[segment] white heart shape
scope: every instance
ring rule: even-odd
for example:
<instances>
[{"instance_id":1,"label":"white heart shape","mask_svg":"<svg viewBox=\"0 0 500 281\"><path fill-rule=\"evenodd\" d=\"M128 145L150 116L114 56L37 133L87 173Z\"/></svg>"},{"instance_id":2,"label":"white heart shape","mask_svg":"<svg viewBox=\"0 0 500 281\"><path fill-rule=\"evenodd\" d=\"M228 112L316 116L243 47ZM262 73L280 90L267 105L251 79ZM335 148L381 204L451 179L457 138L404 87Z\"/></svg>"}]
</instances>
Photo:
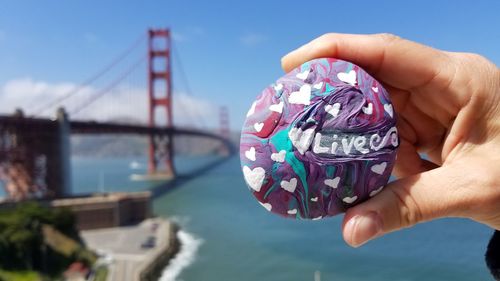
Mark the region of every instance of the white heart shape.
<instances>
[{"instance_id":1,"label":"white heart shape","mask_svg":"<svg viewBox=\"0 0 500 281\"><path fill-rule=\"evenodd\" d=\"M297 209L291 209L287 211L287 215L288 214L292 215L297 214Z\"/></svg>"},{"instance_id":2,"label":"white heart shape","mask_svg":"<svg viewBox=\"0 0 500 281\"><path fill-rule=\"evenodd\" d=\"M305 84L298 90L300 91L292 92L289 97L289 102L293 104L298 104L309 105L310 103L311 87L309 84Z\"/></svg>"},{"instance_id":3,"label":"white heart shape","mask_svg":"<svg viewBox=\"0 0 500 281\"><path fill-rule=\"evenodd\" d=\"M277 153L272 153L271 156L271 160L275 161L276 162L283 163L285 160L286 151L284 150L282 150Z\"/></svg>"},{"instance_id":4,"label":"white heart shape","mask_svg":"<svg viewBox=\"0 0 500 281\"><path fill-rule=\"evenodd\" d=\"M376 93L378 93L379 90L378 87L372 87L372 90Z\"/></svg>"},{"instance_id":5,"label":"white heart shape","mask_svg":"<svg viewBox=\"0 0 500 281\"><path fill-rule=\"evenodd\" d=\"M318 220L322 219L322 216L317 216L319 217L312 218L312 220Z\"/></svg>"},{"instance_id":6,"label":"white heart shape","mask_svg":"<svg viewBox=\"0 0 500 281\"><path fill-rule=\"evenodd\" d=\"M329 114L333 116L335 118L337 117L340 110L341 103L336 103L332 105L329 104L325 106L325 111Z\"/></svg>"},{"instance_id":7,"label":"white heart shape","mask_svg":"<svg viewBox=\"0 0 500 281\"><path fill-rule=\"evenodd\" d=\"M357 200L357 196L352 196L354 197L345 197L343 198L343 202L350 204L356 201Z\"/></svg>"},{"instance_id":8,"label":"white heart shape","mask_svg":"<svg viewBox=\"0 0 500 281\"><path fill-rule=\"evenodd\" d=\"M260 122L262 123L255 123L254 125L254 129L258 132L260 132L262 129L264 125L264 123Z\"/></svg>"},{"instance_id":9,"label":"white heart shape","mask_svg":"<svg viewBox=\"0 0 500 281\"><path fill-rule=\"evenodd\" d=\"M280 84L276 84L274 87L274 88L276 92L280 92L283 88L283 84L279 83Z\"/></svg>"},{"instance_id":10,"label":"white heart shape","mask_svg":"<svg viewBox=\"0 0 500 281\"><path fill-rule=\"evenodd\" d=\"M258 192L259 192L262 186L265 176L265 170L261 167L257 167L252 170L248 166L244 166L243 169L244 178L247 184L254 190Z\"/></svg>"},{"instance_id":11,"label":"white heart shape","mask_svg":"<svg viewBox=\"0 0 500 281\"><path fill-rule=\"evenodd\" d=\"M373 113L373 104L371 103L369 103L367 107L362 107L362 110L365 114L370 115Z\"/></svg>"},{"instance_id":12,"label":"white heart shape","mask_svg":"<svg viewBox=\"0 0 500 281\"><path fill-rule=\"evenodd\" d=\"M303 72L296 74L296 77L302 80L306 80L310 72L309 68L308 70L306 70Z\"/></svg>"},{"instance_id":13,"label":"white heart shape","mask_svg":"<svg viewBox=\"0 0 500 281\"><path fill-rule=\"evenodd\" d=\"M384 187L385 186L380 186L380 187L376 189L371 191L369 194L370 197L372 197L379 193Z\"/></svg>"},{"instance_id":14,"label":"white heart shape","mask_svg":"<svg viewBox=\"0 0 500 281\"><path fill-rule=\"evenodd\" d=\"M340 179L340 177L336 177L333 179L328 179L324 180L325 185L326 185L334 189L336 189L338 186Z\"/></svg>"},{"instance_id":15,"label":"white heart shape","mask_svg":"<svg viewBox=\"0 0 500 281\"><path fill-rule=\"evenodd\" d=\"M313 89L314 88L319 90L320 88L321 90L323 86L323 82L319 82L319 83L313 85Z\"/></svg>"},{"instance_id":16,"label":"white heart shape","mask_svg":"<svg viewBox=\"0 0 500 281\"><path fill-rule=\"evenodd\" d=\"M251 107L247 113L246 117L248 117L254 113L255 111L256 105L256 101L254 101L251 106Z\"/></svg>"},{"instance_id":17,"label":"white heart shape","mask_svg":"<svg viewBox=\"0 0 500 281\"><path fill-rule=\"evenodd\" d=\"M272 207L273 206L269 203L263 203L259 202L266 210L271 211Z\"/></svg>"},{"instance_id":18,"label":"white heart shape","mask_svg":"<svg viewBox=\"0 0 500 281\"><path fill-rule=\"evenodd\" d=\"M393 116L393 106L390 104L385 104L384 106L384 110L389 114L392 119Z\"/></svg>"},{"instance_id":19,"label":"white heart shape","mask_svg":"<svg viewBox=\"0 0 500 281\"><path fill-rule=\"evenodd\" d=\"M387 164L387 162L382 162L382 163L374 165L371 167L371 171L380 175L382 175L386 168Z\"/></svg>"},{"instance_id":20,"label":"white heart shape","mask_svg":"<svg viewBox=\"0 0 500 281\"><path fill-rule=\"evenodd\" d=\"M282 180L280 184L281 187L285 190L291 193L293 193L295 191L297 184L297 179L295 178L293 178L289 180L291 181Z\"/></svg>"},{"instance_id":21,"label":"white heart shape","mask_svg":"<svg viewBox=\"0 0 500 281\"><path fill-rule=\"evenodd\" d=\"M281 100L280 103L271 105L269 108L270 110L275 112L282 113L283 107L283 103Z\"/></svg>"},{"instance_id":22,"label":"white heart shape","mask_svg":"<svg viewBox=\"0 0 500 281\"><path fill-rule=\"evenodd\" d=\"M252 161L255 161L256 159L256 151L254 147L251 147L249 150L245 151L245 154L246 158Z\"/></svg>"},{"instance_id":23,"label":"white heart shape","mask_svg":"<svg viewBox=\"0 0 500 281\"><path fill-rule=\"evenodd\" d=\"M349 73L341 72L337 74L338 79L346 83L350 84L354 86L357 82L356 77L356 71L352 70Z\"/></svg>"},{"instance_id":24,"label":"white heart shape","mask_svg":"<svg viewBox=\"0 0 500 281\"><path fill-rule=\"evenodd\" d=\"M300 128L293 127L288 133L289 138L291 141L293 145L299 152L299 153L303 155L310 147L311 144L314 138L315 128L311 128L307 129L304 131Z\"/></svg>"}]
</instances>

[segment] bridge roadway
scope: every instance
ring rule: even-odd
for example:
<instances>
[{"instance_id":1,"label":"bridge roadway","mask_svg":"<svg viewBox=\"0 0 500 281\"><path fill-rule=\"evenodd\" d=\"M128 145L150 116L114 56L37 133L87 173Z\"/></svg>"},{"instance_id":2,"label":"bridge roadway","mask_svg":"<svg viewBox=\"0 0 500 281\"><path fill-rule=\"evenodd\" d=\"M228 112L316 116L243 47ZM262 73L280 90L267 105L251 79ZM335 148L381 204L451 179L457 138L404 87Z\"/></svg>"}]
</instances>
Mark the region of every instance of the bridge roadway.
<instances>
[{"instance_id":1,"label":"bridge roadway","mask_svg":"<svg viewBox=\"0 0 500 281\"><path fill-rule=\"evenodd\" d=\"M144 125L125 124L115 123L104 123L93 121L69 121L71 134L124 134L147 135L181 135L208 138L220 141L232 152L234 151L233 144L227 139L217 134L210 132L197 129L174 127L151 127ZM55 131L58 127L58 121L49 119L8 116L0 116L0 133L3 128L15 127L19 131L29 130L33 134L39 133L45 135Z\"/></svg>"}]
</instances>

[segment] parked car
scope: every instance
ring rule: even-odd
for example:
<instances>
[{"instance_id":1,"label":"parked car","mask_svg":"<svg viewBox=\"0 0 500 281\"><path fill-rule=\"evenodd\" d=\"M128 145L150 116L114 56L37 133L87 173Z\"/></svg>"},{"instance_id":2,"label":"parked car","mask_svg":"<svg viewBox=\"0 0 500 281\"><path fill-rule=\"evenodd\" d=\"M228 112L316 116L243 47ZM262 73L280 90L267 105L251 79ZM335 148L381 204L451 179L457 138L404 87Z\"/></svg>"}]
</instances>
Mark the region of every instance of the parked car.
<instances>
[{"instance_id":1,"label":"parked car","mask_svg":"<svg viewBox=\"0 0 500 281\"><path fill-rule=\"evenodd\" d=\"M141 248L146 249L150 248L154 248L156 244L156 237L152 236L150 236L141 244Z\"/></svg>"}]
</instances>

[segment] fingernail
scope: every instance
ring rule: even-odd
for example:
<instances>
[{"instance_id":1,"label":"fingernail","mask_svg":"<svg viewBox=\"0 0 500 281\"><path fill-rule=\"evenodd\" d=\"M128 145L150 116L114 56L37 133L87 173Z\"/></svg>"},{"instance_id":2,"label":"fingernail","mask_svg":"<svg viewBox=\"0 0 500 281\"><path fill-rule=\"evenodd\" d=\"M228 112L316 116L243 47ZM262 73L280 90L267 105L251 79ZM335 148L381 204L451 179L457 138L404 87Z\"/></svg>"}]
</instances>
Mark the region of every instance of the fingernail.
<instances>
[{"instance_id":1,"label":"fingernail","mask_svg":"<svg viewBox=\"0 0 500 281\"><path fill-rule=\"evenodd\" d=\"M346 224L345 228L345 232L346 242L350 245L354 247L358 247L362 245L372 239L376 237L381 231L381 221L378 215L374 212L370 212L364 215L357 215L350 219Z\"/></svg>"}]
</instances>

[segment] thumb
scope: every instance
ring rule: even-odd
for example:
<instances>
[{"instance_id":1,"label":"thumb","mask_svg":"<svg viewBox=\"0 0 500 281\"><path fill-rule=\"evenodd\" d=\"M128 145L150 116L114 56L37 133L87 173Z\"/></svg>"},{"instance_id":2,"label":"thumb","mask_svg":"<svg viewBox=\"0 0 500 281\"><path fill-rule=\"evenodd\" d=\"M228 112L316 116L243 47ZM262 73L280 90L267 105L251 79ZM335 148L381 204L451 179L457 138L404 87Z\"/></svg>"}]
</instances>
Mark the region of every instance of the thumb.
<instances>
[{"instance_id":1,"label":"thumb","mask_svg":"<svg viewBox=\"0 0 500 281\"><path fill-rule=\"evenodd\" d=\"M461 205L460 196L456 194L460 188L453 188L456 181L447 167L441 167L435 169L398 180L387 185L381 193L365 202L347 210L342 224L344 241L355 248L372 239L402 228L409 227L421 222L441 217L454 215Z\"/></svg>"}]
</instances>

